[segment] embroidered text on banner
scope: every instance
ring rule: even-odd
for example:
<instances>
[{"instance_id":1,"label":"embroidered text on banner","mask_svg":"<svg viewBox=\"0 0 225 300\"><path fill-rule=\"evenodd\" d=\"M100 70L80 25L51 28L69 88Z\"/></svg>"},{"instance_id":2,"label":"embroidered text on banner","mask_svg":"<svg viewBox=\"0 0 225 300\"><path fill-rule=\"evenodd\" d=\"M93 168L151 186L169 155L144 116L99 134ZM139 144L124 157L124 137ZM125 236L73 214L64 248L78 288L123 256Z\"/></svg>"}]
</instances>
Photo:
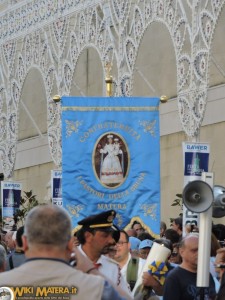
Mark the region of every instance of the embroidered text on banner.
<instances>
[{"instance_id":1,"label":"embroidered text on banner","mask_svg":"<svg viewBox=\"0 0 225 300\"><path fill-rule=\"evenodd\" d=\"M158 108L159 98L94 98L62 97L62 185L63 205L69 212L72 218L73 225L75 229L79 220L91 214L99 213L105 210L113 209L117 211L116 223L121 228L125 227L133 220L141 221L145 228L154 235L159 234L160 212L160 157L159 134L159 113Z\"/></svg>"}]
</instances>

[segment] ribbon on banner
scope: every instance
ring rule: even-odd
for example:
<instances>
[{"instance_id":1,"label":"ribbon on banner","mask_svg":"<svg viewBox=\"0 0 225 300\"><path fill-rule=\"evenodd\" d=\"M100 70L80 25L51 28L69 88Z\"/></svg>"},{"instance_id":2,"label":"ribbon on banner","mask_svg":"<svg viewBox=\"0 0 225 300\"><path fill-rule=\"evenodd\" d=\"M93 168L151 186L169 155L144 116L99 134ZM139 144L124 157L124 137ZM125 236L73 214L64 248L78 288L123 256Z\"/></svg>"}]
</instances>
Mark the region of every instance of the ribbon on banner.
<instances>
[{"instance_id":1,"label":"ribbon on banner","mask_svg":"<svg viewBox=\"0 0 225 300\"><path fill-rule=\"evenodd\" d=\"M120 228L124 228L134 220L140 221L144 228L155 236L159 234L160 220L160 147L159 124L159 98L119 98L96 98L62 97L62 189L63 205L68 211L72 219L73 227L76 228L78 221L91 214L99 213L106 210L113 209L117 212L116 223Z\"/></svg>"}]
</instances>

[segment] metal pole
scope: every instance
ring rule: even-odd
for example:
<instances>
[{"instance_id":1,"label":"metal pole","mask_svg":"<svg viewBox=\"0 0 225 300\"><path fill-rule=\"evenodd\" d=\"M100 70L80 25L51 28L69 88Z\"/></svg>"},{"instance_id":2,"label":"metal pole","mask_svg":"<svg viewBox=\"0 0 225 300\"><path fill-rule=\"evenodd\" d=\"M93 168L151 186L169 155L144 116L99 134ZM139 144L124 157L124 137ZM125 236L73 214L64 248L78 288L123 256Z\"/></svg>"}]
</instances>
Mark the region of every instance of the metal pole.
<instances>
[{"instance_id":1,"label":"metal pole","mask_svg":"<svg viewBox=\"0 0 225 300\"><path fill-rule=\"evenodd\" d=\"M107 63L105 66L106 72L105 83L106 81L106 93L107 97L112 97L112 88L113 78L110 74L112 68L112 64L111 63Z\"/></svg>"},{"instance_id":2,"label":"metal pole","mask_svg":"<svg viewBox=\"0 0 225 300\"><path fill-rule=\"evenodd\" d=\"M210 206L209 209L204 212L200 213L199 220L199 236L198 253L198 257L197 280L197 286L202 288L204 293L204 287L208 287L209 285L210 263L211 241L212 221L212 206ZM203 172L202 175L202 180L209 184L212 189L213 189L213 174L211 173Z\"/></svg>"}]
</instances>

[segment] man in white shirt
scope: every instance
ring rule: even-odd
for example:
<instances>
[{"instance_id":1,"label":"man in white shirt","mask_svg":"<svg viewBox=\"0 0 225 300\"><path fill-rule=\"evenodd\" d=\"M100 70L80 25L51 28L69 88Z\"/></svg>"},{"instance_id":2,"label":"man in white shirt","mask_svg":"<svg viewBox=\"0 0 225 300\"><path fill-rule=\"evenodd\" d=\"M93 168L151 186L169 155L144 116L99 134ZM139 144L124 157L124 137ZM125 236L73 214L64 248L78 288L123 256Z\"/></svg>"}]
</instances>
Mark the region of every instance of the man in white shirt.
<instances>
[{"instance_id":1,"label":"man in white shirt","mask_svg":"<svg viewBox=\"0 0 225 300\"><path fill-rule=\"evenodd\" d=\"M82 225L81 229L77 232L77 236L80 243L79 249L83 255L87 256L96 266L101 274L110 279L115 285L119 287L130 296L131 294L124 279L121 275L119 264L116 263L116 261L102 254L107 253L107 249L113 245L118 241L120 235L120 231L118 229L113 223L116 213L114 210L109 210L96 215L92 215L78 222L79 225Z\"/></svg>"},{"instance_id":2,"label":"man in white shirt","mask_svg":"<svg viewBox=\"0 0 225 300\"><path fill-rule=\"evenodd\" d=\"M116 253L114 257L114 259L118 262L121 269L121 273L124 279L125 279L129 286L130 290L132 290L135 284L137 279L141 274L141 272L145 262L145 260L138 258L132 257L130 252L131 246L127 232L121 229L120 234L120 238L116 245Z\"/></svg>"}]
</instances>

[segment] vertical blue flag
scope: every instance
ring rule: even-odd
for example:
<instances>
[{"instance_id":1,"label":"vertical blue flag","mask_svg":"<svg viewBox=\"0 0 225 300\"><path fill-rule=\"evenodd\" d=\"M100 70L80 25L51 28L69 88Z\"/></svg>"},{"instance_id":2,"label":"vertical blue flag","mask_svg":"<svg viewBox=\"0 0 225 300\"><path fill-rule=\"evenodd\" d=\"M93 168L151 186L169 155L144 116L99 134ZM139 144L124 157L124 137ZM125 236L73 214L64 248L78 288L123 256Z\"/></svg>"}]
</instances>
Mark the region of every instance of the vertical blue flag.
<instances>
[{"instance_id":1,"label":"vertical blue flag","mask_svg":"<svg viewBox=\"0 0 225 300\"><path fill-rule=\"evenodd\" d=\"M159 98L94 98L62 97L62 187L63 205L71 215L74 229L78 221L91 214L99 213L106 210L113 209L117 212L116 223L121 228L127 227L135 220L140 221L144 228L154 236L159 235L160 211L160 147L159 124Z\"/></svg>"}]
</instances>

